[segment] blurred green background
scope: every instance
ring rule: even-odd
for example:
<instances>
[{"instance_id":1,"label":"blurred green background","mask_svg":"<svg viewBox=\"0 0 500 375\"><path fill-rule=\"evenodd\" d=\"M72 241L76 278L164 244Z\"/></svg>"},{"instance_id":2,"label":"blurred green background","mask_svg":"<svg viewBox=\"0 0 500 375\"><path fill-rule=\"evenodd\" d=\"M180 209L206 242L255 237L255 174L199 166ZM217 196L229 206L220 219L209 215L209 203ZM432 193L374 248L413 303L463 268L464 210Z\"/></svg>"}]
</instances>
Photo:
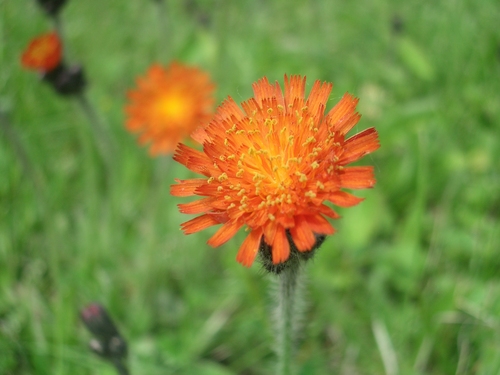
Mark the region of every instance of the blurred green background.
<instances>
[{"instance_id":1,"label":"blurred green background","mask_svg":"<svg viewBox=\"0 0 500 375\"><path fill-rule=\"evenodd\" d=\"M87 351L89 336L79 319L78 310L95 300L107 307L130 344L132 374L257 375L274 373L270 279L257 263L249 270L234 261L244 232L217 250L204 245L215 229L184 237L178 225L191 217L177 213L176 203L188 201L169 197L169 187L175 178L187 178L192 174L166 157L152 159L124 128L125 93L153 62L167 63L172 59L204 67L216 81L218 103L229 94L239 103L251 96L251 83L264 76L282 82L284 73L307 75L309 89L315 79L334 82L329 108L347 91L359 97L362 118L355 131L374 126L379 130L382 148L360 164L374 165L378 182L374 190L358 193L367 199L355 208L338 210L344 218L333 223L339 232L327 240L307 269L306 315L297 354L298 374L500 374L500 284L499 273L500 147L500 4L498 0L384 1L261 1L171 1L164 3L151 0L69 1L61 14L67 61L84 65L89 82L87 93L118 147L111 170L101 160L96 137L78 103L58 96L32 72L22 70L18 58L31 38L52 29L52 24L33 0L1 0L0 5L0 108L9 119L10 129L3 118L0 145L0 374L113 374L113 368ZM7 129L14 130L26 151L32 171L27 173Z\"/></svg>"}]
</instances>

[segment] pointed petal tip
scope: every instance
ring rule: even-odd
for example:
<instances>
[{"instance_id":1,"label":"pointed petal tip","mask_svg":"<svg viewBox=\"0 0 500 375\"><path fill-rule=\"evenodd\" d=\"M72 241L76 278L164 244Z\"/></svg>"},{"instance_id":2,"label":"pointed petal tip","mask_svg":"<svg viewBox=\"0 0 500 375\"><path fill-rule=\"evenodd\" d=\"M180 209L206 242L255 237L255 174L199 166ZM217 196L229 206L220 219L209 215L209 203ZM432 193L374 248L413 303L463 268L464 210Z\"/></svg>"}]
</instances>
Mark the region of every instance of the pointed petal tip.
<instances>
[{"instance_id":1,"label":"pointed petal tip","mask_svg":"<svg viewBox=\"0 0 500 375\"><path fill-rule=\"evenodd\" d=\"M262 235L262 229L255 229L250 232L241 245L237 255L236 260L241 264L246 267L250 267L253 263L257 254L259 251L259 245L261 241Z\"/></svg>"},{"instance_id":2,"label":"pointed petal tip","mask_svg":"<svg viewBox=\"0 0 500 375\"><path fill-rule=\"evenodd\" d=\"M253 264L253 260L248 259L240 257L239 252L236 258L236 261L242 265L247 268L250 268Z\"/></svg>"}]
</instances>

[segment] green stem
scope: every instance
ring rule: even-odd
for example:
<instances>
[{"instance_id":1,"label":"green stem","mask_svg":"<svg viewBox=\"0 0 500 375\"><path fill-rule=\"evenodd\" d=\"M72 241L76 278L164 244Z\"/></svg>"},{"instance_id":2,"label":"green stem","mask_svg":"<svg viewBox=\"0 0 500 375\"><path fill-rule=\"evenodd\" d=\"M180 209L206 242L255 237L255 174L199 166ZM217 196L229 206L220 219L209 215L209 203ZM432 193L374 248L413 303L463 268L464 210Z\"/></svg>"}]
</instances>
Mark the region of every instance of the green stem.
<instances>
[{"instance_id":1,"label":"green stem","mask_svg":"<svg viewBox=\"0 0 500 375\"><path fill-rule=\"evenodd\" d=\"M54 28L59 37L63 44L64 47L64 39L62 22L59 14L56 14L52 16L52 17Z\"/></svg>"},{"instance_id":2,"label":"green stem","mask_svg":"<svg viewBox=\"0 0 500 375\"><path fill-rule=\"evenodd\" d=\"M277 299L278 303L276 316L277 320L277 342L278 366L277 375L289 375L293 373L294 369L292 362L294 355L294 348L297 317L295 316L297 299L297 289L299 274L300 262L297 260L291 260L289 266L282 271L278 277L278 294Z\"/></svg>"},{"instance_id":3,"label":"green stem","mask_svg":"<svg viewBox=\"0 0 500 375\"><path fill-rule=\"evenodd\" d=\"M159 43L160 49L157 58L161 61L167 61L169 54L169 30L168 7L167 0L155 0L156 5L157 9L158 18L159 38Z\"/></svg>"},{"instance_id":4,"label":"green stem","mask_svg":"<svg viewBox=\"0 0 500 375\"><path fill-rule=\"evenodd\" d=\"M0 108L0 132L1 130L17 156L19 161L27 176L31 179L40 202L44 202L43 196L45 192L45 181L33 164L16 130L12 125L7 115Z\"/></svg>"},{"instance_id":5,"label":"green stem","mask_svg":"<svg viewBox=\"0 0 500 375\"><path fill-rule=\"evenodd\" d=\"M121 375L129 375L130 373L127 366L126 365L123 360L114 360L113 363L118 374Z\"/></svg>"},{"instance_id":6,"label":"green stem","mask_svg":"<svg viewBox=\"0 0 500 375\"><path fill-rule=\"evenodd\" d=\"M98 149L103 160L108 170L111 171L113 167L113 161L116 148L113 141L92 104L88 99L84 93L77 95L77 100L80 106L87 117L92 131L94 133L94 137L97 143Z\"/></svg>"}]
</instances>

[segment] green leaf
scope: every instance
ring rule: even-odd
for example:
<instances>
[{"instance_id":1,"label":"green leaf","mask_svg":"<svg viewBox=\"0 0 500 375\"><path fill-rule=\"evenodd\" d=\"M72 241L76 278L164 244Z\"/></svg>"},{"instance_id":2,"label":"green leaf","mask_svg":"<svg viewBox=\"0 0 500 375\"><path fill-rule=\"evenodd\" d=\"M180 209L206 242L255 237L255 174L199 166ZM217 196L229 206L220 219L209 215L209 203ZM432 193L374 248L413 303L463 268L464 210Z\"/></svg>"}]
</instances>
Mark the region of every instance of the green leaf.
<instances>
[{"instance_id":1,"label":"green leaf","mask_svg":"<svg viewBox=\"0 0 500 375\"><path fill-rule=\"evenodd\" d=\"M427 81L433 81L435 74L435 70L427 55L426 51L419 46L412 40L408 38L401 38L398 42L398 52L402 61L411 72L420 79Z\"/></svg>"}]
</instances>

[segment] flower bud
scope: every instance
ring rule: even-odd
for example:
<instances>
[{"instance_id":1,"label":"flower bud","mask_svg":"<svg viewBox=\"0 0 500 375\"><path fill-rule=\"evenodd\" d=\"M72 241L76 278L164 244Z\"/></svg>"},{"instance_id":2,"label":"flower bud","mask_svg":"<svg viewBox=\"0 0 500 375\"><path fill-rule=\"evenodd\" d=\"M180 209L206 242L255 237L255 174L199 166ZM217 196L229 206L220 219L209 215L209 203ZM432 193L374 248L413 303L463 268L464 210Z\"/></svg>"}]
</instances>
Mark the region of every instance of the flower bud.
<instances>
[{"instance_id":1,"label":"flower bud","mask_svg":"<svg viewBox=\"0 0 500 375\"><path fill-rule=\"evenodd\" d=\"M53 16L57 15L66 2L66 0L37 0L37 1L42 8L48 15Z\"/></svg>"},{"instance_id":2,"label":"flower bud","mask_svg":"<svg viewBox=\"0 0 500 375\"><path fill-rule=\"evenodd\" d=\"M121 336L112 320L104 307L96 303L92 303L81 311L80 316L87 329L96 337L90 341L90 347L93 352L105 358L114 362L126 358L127 354L127 345L125 341Z\"/></svg>"},{"instance_id":3,"label":"flower bud","mask_svg":"<svg viewBox=\"0 0 500 375\"><path fill-rule=\"evenodd\" d=\"M290 233L286 231L288 241L290 248L290 257L282 263L274 264L272 260L272 246L268 245L262 238L258 251L261 264L265 270L271 273L279 274L295 262L304 262L314 257L316 251L322 244L326 238L326 235L314 234L316 241L310 250L306 251L299 251L296 246Z\"/></svg>"}]
</instances>

